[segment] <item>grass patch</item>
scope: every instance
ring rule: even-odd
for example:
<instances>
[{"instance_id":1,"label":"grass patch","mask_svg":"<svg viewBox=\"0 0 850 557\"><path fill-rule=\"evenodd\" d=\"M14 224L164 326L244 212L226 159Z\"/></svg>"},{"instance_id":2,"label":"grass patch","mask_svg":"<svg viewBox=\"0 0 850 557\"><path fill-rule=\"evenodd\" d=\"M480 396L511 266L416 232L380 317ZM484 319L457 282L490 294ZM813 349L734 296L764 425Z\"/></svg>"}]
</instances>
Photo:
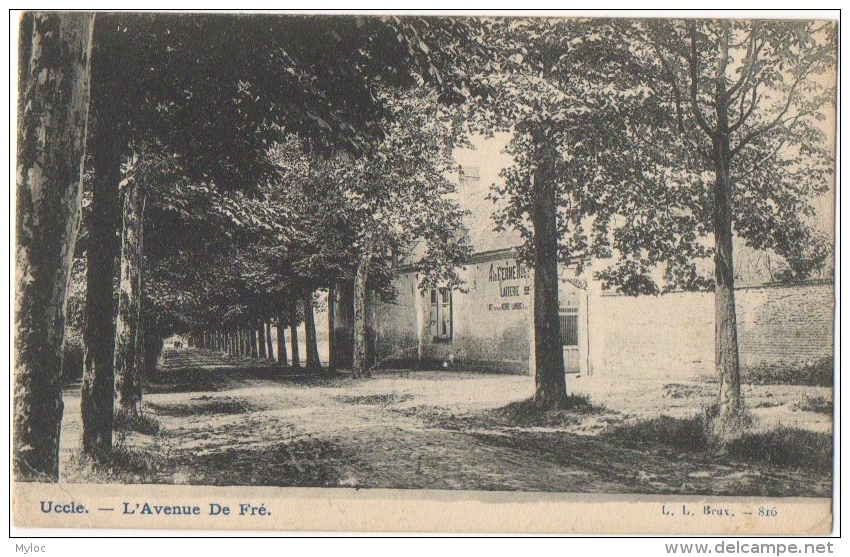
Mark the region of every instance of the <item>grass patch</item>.
<instances>
[{"instance_id":1,"label":"grass patch","mask_svg":"<svg viewBox=\"0 0 850 557\"><path fill-rule=\"evenodd\" d=\"M569 394L559 405L552 407L541 407L531 398L510 403L503 407L491 411L490 414L498 421L506 425L532 427L558 427L575 425L584 416L606 414L612 412L601 405L592 403L587 395Z\"/></svg>"},{"instance_id":2,"label":"grass patch","mask_svg":"<svg viewBox=\"0 0 850 557\"><path fill-rule=\"evenodd\" d=\"M166 393L180 393L198 391L221 391L227 383L226 379L222 376L201 368L189 368L187 369L171 369L163 370L157 374L157 381L152 380L143 384L143 392L155 394Z\"/></svg>"},{"instance_id":3,"label":"grass patch","mask_svg":"<svg viewBox=\"0 0 850 557\"><path fill-rule=\"evenodd\" d=\"M806 393L803 398L803 399L794 404L796 409L829 415L833 415L833 400L822 395L813 395Z\"/></svg>"},{"instance_id":4,"label":"grass patch","mask_svg":"<svg viewBox=\"0 0 850 557\"><path fill-rule=\"evenodd\" d=\"M617 413L601 405L592 403L587 395L569 395L561 404L554 408L547 408L537 405L533 398L516 401L499 408L458 416L445 409L421 405L390 410L404 416L422 419L430 426L455 431L464 431L472 429L509 428L518 427L567 428L587 423L591 417L600 417L596 422L610 422ZM600 429L605 426L597 424Z\"/></svg>"},{"instance_id":5,"label":"grass patch","mask_svg":"<svg viewBox=\"0 0 850 557\"><path fill-rule=\"evenodd\" d=\"M675 399L690 398L702 396L707 391L705 386L690 385L675 383L665 384L663 388L665 397Z\"/></svg>"},{"instance_id":6,"label":"grass patch","mask_svg":"<svg viewBox=\"0 0 850 557\"><path fill-rule=\"evenodd\" d=\"M689 418L675 418L665 415L655 418L617 427L601 436L607 439L632 448L642 448L648 443L653 443L684 450L701 452L707 450L709 444L706 431L704 418L702 414Z\"/></svg>"},{"instance_id":7,"label":"grass patch","mask_svg":"<svg viewBox=\"0 0 850 557\"><path fill-rule=\"evenodd\" d=\"M68 481L74 483L160 483L159 472L163 465L163 457L148 451L138 451L123 445L115 445L111 452L105 455L91 456L83 454L81 450L74 451L69 459L65 469Z\"/></svg>"},{"instance_id":8,"label":"grass patch","mask_svg":"<svg viewBox=\"0 0 850 557\"><path fill-rule=\"evenodd\" d=\"M648 443L661 445L678 450L697 452L722 452L729 439L740 437L741 433L751 429L755 422L749 410L745 408L737 415L721 420L718 405L703 408L697 415L686 418L674 418L666 415L617 427L603 435L615 442L637 449L643 448Z\"/></svg>"},{"instance_id":9,"label":"grass patch","mask_svg":"<svg viewBox=\"0 0 850 557\"><path fill-rule=\"evenodd\" d=\"M115 414L114 429L127 433L135 432L147 435L155 435L159 433L160 429L160 422L153 416L146 414L136 415L119 412Z\"/></svg>"},{"instance_id":10,"label":"grass patch","mask_svg":"<svg viewBox=\"0 0 850 557\"><path fill-rule=\"evenodd\" d=\"M198 454L194 451L181 451L169 464L175 473L165 479L166 483L227 486L251 485L272 486L333 487L340 485L340 466L347 460L342 451L332 442L310 438L280 442L260 448L226 448L206 454Z\"/></svg>"},{"instance_id":11,"label":"grass patch","mask_svg":"<svg viewBox=\"0 0 850 557\"><path fill-rule=\"evenodd\" d=\"M581 414L599 414L604 413L608 410L603 406L592 403L588 395L578 394L571 394L565 397L558 406L542 408L535 402L534 398L526 399L510 403L501 409L506 415L513 415L518 417L535 415L544 412L569 412Z\"/></svg>"},{"instance_id":12,"label":"grass patch","mask_svg":"<svg viewBox=\"0 0 850 557\"><path fill-rule=\"evenodd\" d=\"M229 397L212 397L206 396L196 397L185 403L168 405L150 404L149 406L161 415L175 417L184 417L198 415L223 415L245 414L258 409L243 399L236 399Z\"/></svg>"},{"instance_id":13,"label":"grass patch","mask_svg":"<svg viewBox=\"0 0 850 557\"><path fill-rule=\"evenodd\" d=\"M386 406L392 404L413 400L413 396L407 393L399 395L394 393L386 393L388 394L352 396L344 395L335 396L333 399L344 404L363 405L375 405Z\"/></svg>"},{"instance_id":14,"label":"grass patch","mask_svg":"<svg viewBox=\"0 0 850 557\"><path fill-rule=\"evenodd\" d=\"M665 416L618 427L601 435L601 439L634 449L645 449L648 444L656 444L682 451L710 454L720 458L749 464L766 465L781 468L804 469L827 473L832 470L833 459L832 454L833 440L831 434L781 426L765 432L746 432L735 438L720 444L712 439L708 422L709 410L689 418L676 418Z\"/></svg>"},{"instance_id":15,"label":"grass patch","mask_svg":"<svg viewBox=\"0 0 850 557\"><path fill-rule=\"evenodd\" d=\"M701 418L703 426L709 445L716 451L721 451L729 442L738 438L756 425L757 420L747 406L743 406L737 410L730 409L726 412L721 412L721 407L717 402L703 408Z\"/></svg>"},{"instance_id":16,"label":"grass patch","mask_svg":"<svg viewBox=\"0 0 850 557\"><path fill-rule=\"evenodd\" d=\"M782 468L805 469L825 473L831 472L833 468L833 439L831 434L781 426L766 432L748 433L726 445L724 453L745 462L766 464Z\"/></svg>"},{"instance_id":17,"label":"grass patch","mask_svg":"<svg viewBox=\"0 0 850 557\"><path fill-rule=\"evenodd\" d=\"M794 385L834 387L834 360L831 356L809 364L790 364L786 363L776 364L763 364L742 368L742 382L760 385Z\"/></svg>"}]
</instances>

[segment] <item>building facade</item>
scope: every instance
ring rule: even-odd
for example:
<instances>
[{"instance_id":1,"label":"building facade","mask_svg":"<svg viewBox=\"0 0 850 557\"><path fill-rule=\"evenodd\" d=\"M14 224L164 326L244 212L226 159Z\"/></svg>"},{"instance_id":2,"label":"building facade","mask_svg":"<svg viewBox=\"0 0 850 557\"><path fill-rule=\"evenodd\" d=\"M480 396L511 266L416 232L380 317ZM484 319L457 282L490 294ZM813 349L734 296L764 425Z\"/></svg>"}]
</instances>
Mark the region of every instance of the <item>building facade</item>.
<instances>
[{"instance_id":1,"label":"building facade","mask_svg":"<svg viewBox=\"0 0 850 557\"><path fill-rule=\"evenodd\" d=\"M461 290L436 289L424 292L419 290L419 275L413 270L402 271L394 283L399 294L395 303L378 303L374 325L376 360L380 367L451 369L524 374L534 374L533 271L518 262L514 250L506 249L475 254L461 274L467 285ZM562 268L559 296L561 339L566 373L593 375L690 379L714 374L714 295L710 292L677 292L661 295L624 296L603 291L586 276L576 277L573 268ZM743 368L780 364L805 365L833 356L834 332L834 290L832 282L823 280L791 285L764 285L736 289L740 361Z\"/></svg>"},{"instance_id":2,"label":"building facade","mask_svg":"<svg viewBox=\"0 0 850 557\"><path fill-rule=\"evenodd\" d=\"M499 181L497 164L490 167L462 166L458 177L460 206L469 211L465 224L470 241L476 251L460 274L465 283L464 289L419 291L420 277L414 269L402 267L394 283L399 296L394 304L378 303L370 328L376 363L382 367L423 367L534 374L533 271L518 263L516 248L524 241L516 230L493 231L492 211L498 208L488 199L489 183ZM686 379L714 373L714 295L710 292L678 292L661 295L624 296L605 291L593 277L594 266L588 265L580 277L573 268L561 267L558 309L566 372L609 377L628 375ZM771 285L749 277L736 292L740 360L743 367L782 363L805 364L834 355L834 283L829 279L791 285ZM469 163L480 159L482 154L466 153ZM347 347L350 329L337 345ZM497 161L492 151L485 159Z\"/></svg>"},{"instance_id":3,"label":"building facade","mask_svg":"<svg viewBox=\"0 0 850 557\"><path fill-rule=\"evenodd\" d=\"M419 276L414 270L402 270L395 282L398 295L395 303L378 305L376 312L376 353L379 364L385 366L423 366L517 373L528 373L533 366L533 271L518 261L514 249L500 249L475 254L460 275L466 283L462 289L439 288L424 292L419 289ZM587 321L588 292L570 269L564 269L559 295L562 344L568 373L589 372Z\"/></svg>"}]
</instances>

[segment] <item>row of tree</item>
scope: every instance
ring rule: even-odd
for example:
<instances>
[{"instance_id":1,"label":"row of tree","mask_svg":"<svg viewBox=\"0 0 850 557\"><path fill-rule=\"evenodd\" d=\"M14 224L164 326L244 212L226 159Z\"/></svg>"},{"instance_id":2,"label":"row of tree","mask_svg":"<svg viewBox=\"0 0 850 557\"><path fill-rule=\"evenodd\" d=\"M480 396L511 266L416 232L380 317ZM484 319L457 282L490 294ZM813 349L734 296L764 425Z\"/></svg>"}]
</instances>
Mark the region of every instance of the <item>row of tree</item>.
<instances>
[{"instance_id":1,"label":"row of tree","mask_svg":"<svg viewBox=\"0 0 850 557\"><path fill-rule=\"evenodd\" d=\"M834 102L835 25L821 22L532 19L306 17L31 13L21 23L18 173L18 280L16 315L15 467L19 479L56 481L58 474L58 439L62 410L60 378L66 297L75 252L85 263L83 411L83 450L96 455L111 450L115 400L121 413L139 411L141 377L153 370L163 337L176 331L200 335L202 344L244 353L259 323L296 324L303 319L310 336L315 291L328 289L332 363L353 368L355 378L369 373L370 318L376 297L391 300L394 268L415 243L421 288L462 286L457 271L469 255L459 208L451 200L452 149L471 131L509 130L514 163L491 195L508 201L496 217L496 228L515 227L526 237L523 256L535 269L536 400L543 408L563 403L566 389L557 311L558 263L610 258L612 262L597 278L628 293L711 287L716 292L717 356L722 424L742 412L732 273L732 237L737 234L755 248L777 250L801 277L829 253L810 223L811 198L829 188L833 156L821 124ZM696 262L714 255L714 279L700 276Z\"/></svg>"},{"instance_id":2,"label":"row of tree","mask_svg":"<svg viewBox=\"0 0 850 557\"><path fill-rule=\"evenodd\" d=\"M156 357L145 352L145 338L158 339L176 330L190 331L255 322L288 312L290 323L299 320L295 300L311 300L313 292L347 270L341 255L369 266L373 250L389 250L393 234L373 234L364 255L340 252L341 241L353 246L371 208L383 203L377 194L364 199L370 181L379 175L387 192L424 179L407 159L390 165L375 146L389 136L399 108L390 106L391 92L442 82L445 100L451 96L449 73L437 70L437 63L458 56L466 35L455 21L248 16L27 13L21 21L18 183L18 283L16 322L15 470L18 478L54 481L58 478L58 441L62 412L60 380L66 293L75 252L85 257L84 339L85 349L82 392L83 450L92 455L110 451L116 411L138 411L140 371ZM340 210L329 214L315 196L332 187ZM310 185L290 181L306 175L318 179ZM350 231L346 238L332 237L342 226ZM381 273L360 272L377 284ZM329 270L323 277L310 270L317 265ZM86 217L77 249L83 204ZM334 218L343 218L335 228L326 228Z\"/></svg>"},{"instance_id":3,"label":"row of tree","mask_svg":"<svg viewBox=\"0 0 850 557\"><path fill-rule=\"evenodd\" d=\"M662 20L538 20L484 22L488 38L502 49L501 66L490 72L493 60L484 60L478 78L491 83L497 100L486 121L515 131L509 150L517 162L504 173L505 183L492 194L508 202L497 216L498 225L520 228L526 239L526 257L535 267L535 316L538 401L557 405L565 395L562 355L557 343L557 262L610 259L614 262L596 276L606 285L632 294L660 292L678 288L715 290L716 366L720 386L716 432L722 439L738 430L743 409L734 293L733 236L737 236L755 249L774 250L785 257L797 278L805 278L830 255L829 240L812 226L812 199L828 191L834 178L834 147L825 132L835 127L836 29L833 22L804 21ZM701 276L695 263L713 255L714 277ZM664 269L660 287L654 270Z\"/></svg>"}]
</instances>

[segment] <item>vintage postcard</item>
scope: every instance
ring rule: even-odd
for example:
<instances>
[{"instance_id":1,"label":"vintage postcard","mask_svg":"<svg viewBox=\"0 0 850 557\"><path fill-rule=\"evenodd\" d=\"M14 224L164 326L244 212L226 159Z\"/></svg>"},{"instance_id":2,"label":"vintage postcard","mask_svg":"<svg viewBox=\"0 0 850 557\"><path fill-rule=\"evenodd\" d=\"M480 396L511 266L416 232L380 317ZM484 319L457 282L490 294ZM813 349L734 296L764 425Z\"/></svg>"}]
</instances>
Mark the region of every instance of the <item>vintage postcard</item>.
<instances>
[{"instance_id":1,"label":"vintage postcard","mask_svg":"<svg viewBox=\"0 0 850 557\"><path fill-rule=\"evenodd\" d=\"M817 536L835 531L835 234L837 19L613 17L350 14L19 12L11 20L17 42L12 517L15 527L113 529Z\"/></svg>"}]
</instances>

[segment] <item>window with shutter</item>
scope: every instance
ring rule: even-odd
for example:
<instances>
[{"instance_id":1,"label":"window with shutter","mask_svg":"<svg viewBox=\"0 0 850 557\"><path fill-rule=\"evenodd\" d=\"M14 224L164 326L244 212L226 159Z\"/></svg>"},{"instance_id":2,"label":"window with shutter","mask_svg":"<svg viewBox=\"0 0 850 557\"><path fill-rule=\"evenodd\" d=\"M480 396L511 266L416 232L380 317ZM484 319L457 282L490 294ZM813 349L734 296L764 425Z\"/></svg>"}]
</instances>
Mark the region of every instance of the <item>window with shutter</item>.
<instances>
[{"instance_id":1,"label":"window with shutter","mask_svg":"<svg viewBox=\"0 0 850 557\"><path fill-rule=\"evenodd\" d=\"M452 339L452 313L451 290L447 288L431 289L430 321L435 339Z\"/></svg>"}]
</instances>

